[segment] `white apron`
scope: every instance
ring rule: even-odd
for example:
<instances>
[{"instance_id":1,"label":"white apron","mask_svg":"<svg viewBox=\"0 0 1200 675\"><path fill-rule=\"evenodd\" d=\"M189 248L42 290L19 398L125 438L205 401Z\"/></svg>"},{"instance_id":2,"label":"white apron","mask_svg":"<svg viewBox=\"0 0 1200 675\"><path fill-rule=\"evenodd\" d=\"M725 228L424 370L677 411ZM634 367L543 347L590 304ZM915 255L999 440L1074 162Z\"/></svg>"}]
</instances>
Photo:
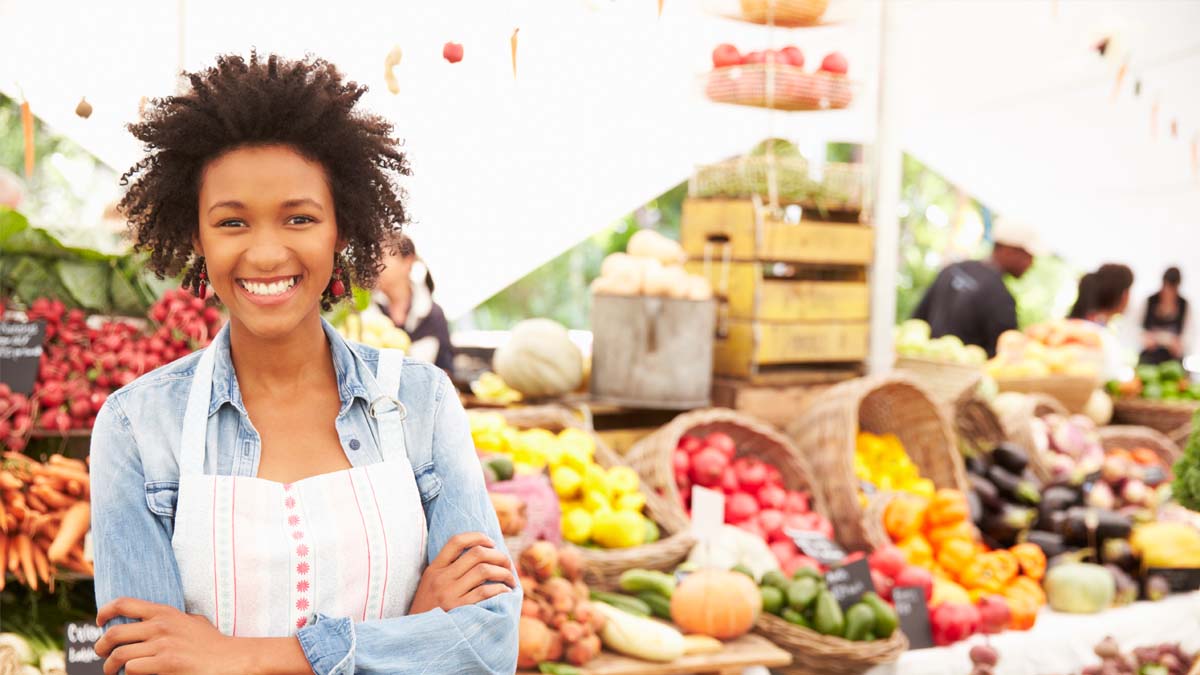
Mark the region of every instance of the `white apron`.
<instances>
[{"instance_id":1,"label":"white apron","mask_svg":"<svg viewBox=\"0 0 1200 675\"><path fill-rule=\"evenodd\" d=\"M406 449L403 421L405 409L394 397L398 390L403 356L395 350L381 350L377 379L368 383L383 459L380 463L319 475L288 484L252 477L205 475L206 436L215 350L210 347L203 352L192 382L185 416L180 459L180 481L172 544L181 575L186 612L207 617L224 635L246 637L286 637L312 622L316 613L365 621L406 615L426 562L426 519Z\"/></svg>"}]
</instances>

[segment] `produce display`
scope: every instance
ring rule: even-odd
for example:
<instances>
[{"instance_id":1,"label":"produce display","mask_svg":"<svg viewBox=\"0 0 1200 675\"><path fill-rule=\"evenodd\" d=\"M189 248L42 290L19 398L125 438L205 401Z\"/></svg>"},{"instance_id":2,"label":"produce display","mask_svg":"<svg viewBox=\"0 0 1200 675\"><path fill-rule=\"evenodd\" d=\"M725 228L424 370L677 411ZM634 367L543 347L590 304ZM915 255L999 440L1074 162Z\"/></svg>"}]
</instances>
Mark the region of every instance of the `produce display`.
<instances>
[{"instance_id":1,"label":"produce display","mask_svg":"<svg viewBox=\"0 0 1200 675\"><path fill-rule=\"evenodd\" d=\"M1100 334L1094 325L1082 320L1066 319L1032 326L1023 333L1013 330L1007 331L998 338L996 356L986 364L986 373L997 380L1042 377L1061 374L1093 377L1098 374L1102 346Z\"/></svg>"},{"instance_id":2,"label":"produce display","mask_svg":"<svg viewBox=\"0 0 1200 675\"><path fill-rule=\"evenodd\" d=\"M411 346L411 340L405 331L395 325L393 321L372 304L364 311L347 313L337 327L339 334L346 339L378 348L408 350Z\"/></svg>"},{"instance_id":3,"label":"produce display","mask_svg":"<svg viewBox=\"0 0 1200 675\"><path fill-rule=\"evenodd\" d=\"M1140 364L1134 371L1134 378L1124 382L1113 381L1107 382L1107 390L1113 396L1119 399L1123 398L1173 402L1178 401L1200 401L1200 381L1193 381L1181 363L1177 361L1170 361L1158 365Z\"/></svg>"},{"instance_id":4,"label":"produce display","mask_svg":"<svg viewBox=\"0 0 1200 675\"><path fill-rule=\"evenodd\" d=\"M579 388L584 379L584 366L582 352L570 339L568 332L562 325L548 319L530 319L518 323L512 330L508 341L496 349L493 359L494 370L503 382L529 399L558 396Z\"/></svg>"},{"instance_id":5,"label":"produce display","mask_svg":"<svg viewBox=\"0 0 1200 675\"><path fill-rule=\"evenodd\" d=\"M607 256L602 264L600 276L593 281L591 288L594 293L604 295L635 296L653 296L702 301L712 298L712 290L709 281L704 277L687 273L683 267L686 255L679 243L651 230L643 229L635 233L630 239L625 253L614 253Z\"/></svg>"},{"instance_id":6,"label":"produce display","mask_svg":"<svg viewBox=\"0 0 1200 675\"><path fill-rule=\"evenodd\" d=\"M898 356L924 358L966 365L984 365L987 360L987 352L977 345L964 345L961 339L953 335L946 335L932 339L930 325L921 319L909 319L900 324L896 329L895 347Z\"/></svg>"},{"instance_id":7,"label":"produce display","mask_svg":"<svg viewBox=\"0 0 1200 675\"><path fill-rule=\"evenodd\" d=\"M895 434L876 435L869 432L859 432L856 441L856 451L854 459L855 475L859 480L869 484L876 490L889 491L901 491L928 498L934 496L936 488L932 480L921 477L918 468L908 455L902 443ZM862 498L864 505L866 501L865 494Z\"/></svg>"},{"instance_id":8,"label":"produce display","mask_svg":"<svg viewBox=\"0 0 1200 675\"><path fill-rule=\"evenodd\" d=\"M589 599L589 589L583 581L583 560L579 551L569 548L559 549L547 542L537 542L521 553L518 563L519 576L524 595L519 628L518 668L535 668L544 663L567 662L576 666L585 664L601 652L600 634L606 623L605 617Z\"/></svg>"},{"instance_id":9,"label":"produce display","mask_svg":"<svg viewBox=\"0 0 1200 675\"><path fill-rule=\"evenodd\" d=\"M777 468L754 457L739 456L734 438L723 432L714 432L702 437L687 435L681 437L673 454L674 475L681 503L690 515L691 509L691 485L697 485L721 491L726 495L725 521L767 542L781 567L789 574L797 567L816 562L801 553L788 531L816 531L831 539L834 531L828 518L810 509L810 495L806 492L784 489L782 475Z\"/></svg>"},{"instance_id":10,"label":"produce display","mask_svg":"<svg viewBox=\"0 0 1200 675\"><path fill-rule=\"evenodd\" d=\"M1179 644L1161 644L1136 648L1128 653L1123 653L1118 643L1112 636L1108 636L1095 646L1094 653L1102 662L1084 668L1079 675L1184 675L1200 655L1188 654L1182 650Z\"/></svg>"},{"instance_id":11,"label":"produce display","mask_svg":"<svg viewBox=\"0 0 1200 675\"><path fill-rule=\"evenodd\" d=\"M1153 450L1141 447L1127 448L1115 448L1107 450L1099 480L1095 481L1087 496L1087 505L1107 509L1115 509L1141 519L1152 517L1158 506L1166 501L1170 494L1171 468Z\"/></svg>"},{"instance_id":12,"label":"produce display","mask_svg":"<svg viewBox=\"0 0 1200 675\"><path fill-rule=\"evenodd\" d=\"M64 302L42 298L34 300L25 314L29 321L44 321L46 325L44 349L33 394L27 397L0 385L0 440L9 450L20 451L26 448L31 433L37 430L60 433L75 429L90 429L101 406L112 391L131 382L139 376L207 345L221 324L221 316L216 308L182 290L172 290L150 308L149 329L143 330L124 320L91 319L80 309L68 310Z\"/></svg>"},{"instance_id":13,"label":"produce display","mask_svg":"<svg viewBox=\"0 0 1200 675\"><path fill-rule=\"evenodd\" d=\"M779 616L790 623L821 634L853 641L869 641L889 638L898 626L899 620L892 606L876 592L867 592L861 600L843 611L837 599L826 585L824 577L812 566L799 567L791 577L778 572L767 573L761 581L760 593L763 611Z\"/></svg>"},{"instance_id":14,"label":"produce display","mask_svg":"<svg viewBox=\"0 0 1200 675\"><path fill-rule=\"evenodd\" d=\"M43 634L35 636L27 636L14 632L0 633L0 673L18 675L66 675L65 655L61 647L41 631L36 631Z\"/></svg>"},{"instance_id":15,"label":"produce display","mask_svg":"<svg viewBox=\"0 0 1200 675\"><path fill-rule=\"evenodd\" d=\"M707 76L705 93L713 102L730 103L787 110L845 109L853 99L852 87L847 77L848 61L840 52L832 52L823 58L818 68L811 72L804 71L805 55L797 46L789 45L777 50L772 49L742 53L733 45L723 42L712 51L713 70Z\"/></svg>"},{"instance_id":16,"label":"produce display","mask_svg":"<svg viewBox=\"0 0 1200 675\"><path fill-rule=\"evenodd\" d=\"M17 452L4 452L0 470L0 493L3 497L0 517L0 590L5 586L5 571L33 591L43 587L53 590L57 574L62 570L90 576L93 572L90 551L86 549L84 540L90 529L90 478L87 465L80 460L54 455L43 464Z\"/></svg>"},{"instance_id":17,"label":"produce display","mask_svg":"<svg viewBox=\"0 0 1200 675\"><path fill-rule=\"evenodd\" d=\"M499 475L530 475L548 471L551 484L560 501L562 537L571 543L609 548L628 548L656 541L660 534L657 525L643 514L645 500L637 472L626 466L601 467L595 460L595 443L590 434L576 428L565 428L557 434L544 429L519 429L509 426L501 414L472 412L469 416L472 435L477 451L485 457L485 475L490 467L497 480L505 480ZM486 458L490 455L497 455L511 461L511 472L503 459L499 465Z\"/></svg>"},{"instance_id":18,"label":"produce display","mask_svg":"<svg viewBox=\"0 0 1200 675\"><path fill-rule=\"evenodd\" d=\"M1081 483L1084 477L1099 470L1105 461L1105 455L1094 420L1084 415L1062 416L1054 413L1040 417L1035 417L1030 423L1035 450L1048 467L1050 479L1057 482Z\"/></svg>"},{"instance_id":19,"label":"produce display","mask_svg":"<svg viewBox=\"0 0 1200 675\"><path fill-rule=\"evenodd\" d=\"M1041 548L1028 542L1005 548L985 545L972 521L971 506L967 495L953 489L939 489L932 499L910 496L899 496L888 503L883 512L883 526L894 545L877 549L872 555L877 587L887 591L887 573L904 564L929 571L931 579L904 567L893 580L895 586L922 586L926 588L934 641L940 645L951 644L978 632L998 632L1005 629L1028 630L1036 623L1038 609L1047 602L1040 582L1046 572L1047 560Z\"/></svg>"}]
</instances>

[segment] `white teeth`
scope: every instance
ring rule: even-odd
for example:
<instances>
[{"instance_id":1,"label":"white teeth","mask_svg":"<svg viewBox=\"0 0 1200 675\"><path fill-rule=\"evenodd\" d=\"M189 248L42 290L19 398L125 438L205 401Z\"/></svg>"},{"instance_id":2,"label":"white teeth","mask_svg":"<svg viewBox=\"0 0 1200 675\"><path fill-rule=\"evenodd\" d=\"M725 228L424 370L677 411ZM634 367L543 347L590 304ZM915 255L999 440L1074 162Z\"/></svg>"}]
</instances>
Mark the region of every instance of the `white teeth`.
<instances>
[{"instance_id":1,"label":"white teeth","mask_svg":"<svg viewBox=\"0 0 1200 675\"><path fill-rule=\"evenodd\" d=\"M296 283L296 277L267 284L256 282L241 280L240 282L243 288L255 295L268 296L278 295L283 293L290 289Z\"/></svg>"}]
</instances>

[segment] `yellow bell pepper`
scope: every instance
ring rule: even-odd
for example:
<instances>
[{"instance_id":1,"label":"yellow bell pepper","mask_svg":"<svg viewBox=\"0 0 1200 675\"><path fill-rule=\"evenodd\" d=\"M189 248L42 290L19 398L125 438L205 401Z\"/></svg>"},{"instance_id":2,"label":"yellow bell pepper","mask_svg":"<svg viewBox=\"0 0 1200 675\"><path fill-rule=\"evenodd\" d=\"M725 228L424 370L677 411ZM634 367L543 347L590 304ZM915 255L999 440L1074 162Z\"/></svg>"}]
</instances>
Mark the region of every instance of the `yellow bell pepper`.
<instances>
[{"instance_id":1,"label":"yellow bell pepper","mask_svg":"<svg viewBox=\"0 0 1200 675\"><path fill-rule=\"evenodd\" d=\"M557 466L552 469L550 475L552 485L560 500L569 500L578 496L583 485L583 480L579 473L569 466Z\"/></svg>"},{"instance_id":2,"label":"yellow bell pepper","mask_svg":"<svg viewBox=\"0 0 1200 675\"><path fill-rule=\"evenodd\" d=\"M632 494L637 492L639 487L639 478L637 472L630 467L624 466L615 466L608 470L607 476L608 482L612 487L614 493L619 496Z\"/></svg>"},{"instance_id":3,"label":"yellow bell pepper","mask_svg":"<svg viewBox=\"0 0 1200 675\"><path fill-rule=\"evenodd\" d=\"M591 539L593 526L593 516L583 509L574 509L563 514L561 526L562 534L567 541L577 544L585 544Z\"/></svg>"},{"instance_id":4,"label":"yellow bell pepper","mask_svg":"<svg viewBox=\"0 0 1200 675\"><path fill-rule=\"evenodd\" d=\"M583 476L583 489L587 492L594 492L603 494L610 502L614 495L614 489L607 472L601 467L595 464L589 464L585 469Z\"/></svg>"},{"instance_id":5,"label":"yellow bell pepper","mask_svg":"<svg viewBox=\"0 0 1200 675\"><path fill-rule=\"evenodd\" d=\"M592 532L592 540L597 544L605 548L626 548L642 545L646 535L646 529L643 517L636 513L628 511L610 511L597 512L593 514Z\"/></svg>"}]
</instances>

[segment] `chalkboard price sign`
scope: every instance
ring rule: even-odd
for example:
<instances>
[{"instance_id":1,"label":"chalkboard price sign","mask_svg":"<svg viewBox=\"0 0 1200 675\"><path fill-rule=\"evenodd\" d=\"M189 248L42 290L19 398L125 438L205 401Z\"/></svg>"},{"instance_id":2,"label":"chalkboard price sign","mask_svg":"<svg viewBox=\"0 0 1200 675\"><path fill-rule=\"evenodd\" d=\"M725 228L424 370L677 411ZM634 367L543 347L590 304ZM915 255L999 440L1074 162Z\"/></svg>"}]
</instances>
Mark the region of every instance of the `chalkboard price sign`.
<instances>
[{"instance_id":1,"label":"chalkboard price sign","mask_svg":"<svg viewBox=\"0 0 1200 675\"><path fill-rule=\"evenodd\" d=\"M839 563L846 557L845 551L835 543L819 532L799 530L785 528L785 535L791 538L798 548L806 555L827 566Z\"/></svg>"},{"instance_id":2,"label":"chalkboard price sign","mask_svg":"<svg viewBox=\"0 0 1200 675\"><path fill-rule=\"evenodd\" d=\"M32 393L36 379L45 336L45 323L41 321L24 322L0 321L0 382L6 384L15 392L27 395Z\"/></svg>"},{"instance_id":3,"label":"chalkboard price sign","mask_svg":"<svg viewBox=\"0 0 1200 675\"><path fill-rule=\"evenodd\" d=\"M875 591L868 563L865 559L860 559L841 567L833 568L826 572L825 577L826 583L830 591L838 601L844 611L859 601L865 593Z\"/></svg>"},{"instance_id":4,"label":"chalkboard price sign","mask_svg":"<svg viewBox=\"0 0 1200 675\"><path fill-rule=\"evenodd\" d=\"M66 647L66 670L68 675L103 675L103 659L94 652L95 644L103 634L103 630L94 623L80 622L72 622L65 625Z\"/></svg>"},{"instance_id":5,"label":"chalkboard price sign","mask_svg":"<svg viewBox=\"0 0 1200 675\"><path fill-rule=\"evenodd\" d=\"M900 623L900 629L908 639L911 649L922 649L934 646L924 588L920 587L895 587L892 592L892 598Z\"/></svg>"}]
</instances>

